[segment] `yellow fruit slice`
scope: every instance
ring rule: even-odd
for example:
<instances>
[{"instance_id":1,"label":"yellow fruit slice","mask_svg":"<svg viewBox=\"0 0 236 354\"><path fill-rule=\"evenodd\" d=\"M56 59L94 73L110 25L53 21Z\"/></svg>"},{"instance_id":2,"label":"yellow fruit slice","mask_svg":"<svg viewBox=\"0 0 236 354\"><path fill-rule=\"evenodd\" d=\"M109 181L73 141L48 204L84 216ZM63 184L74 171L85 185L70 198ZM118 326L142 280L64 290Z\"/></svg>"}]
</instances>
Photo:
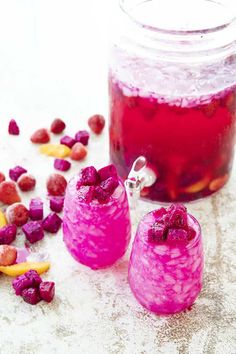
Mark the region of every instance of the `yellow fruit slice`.
<instances>
[{"instance_id":1,"label":"yellow fruit slice","mask_svg":"<svg viewBox=\"0 0 236 354\"><path fill-rule=\"evenodd\" d=\"M30 270L35 270L39 273L37 274L41 274L47 271L50 267L50 263L48 262L25 262L17 264L10 266L0 266L0 272L1 272L12 277L15 277L21 275Z\"/></svg>"},{"instance_id":2,"label":"yellow fruit slice","mask_svg":"<svg viewBox=\"0 0 236 354\"><path fill-rule=\"evenodd\" d=\"M210 178L207 176L197 182L187 187L183 188L183 192L188 193L197 193L201 191L207 187L210 181Z\"/></svg>"},{"instance_id":3,"label":"yellow fruit slice","mask_svg":"<svg viewBox=\"0 0 236 354\"><path fill-rule=\"evenodd\" d=\"M65 145L63 144L44 144L39 147L40 154L41 153L45 155L54 157L59 158L64 158L69 156L71 152L71 149Z\"/></svg>"},{"instance_id":4,"label":"yellow fruit slice","mask_svg":"<svg viewBox=\"0 0 236 354\"><path fill-rule=\"evenodd\" d=\"M0 228L6 225L7 225L7 221L5 216L3 212L0 210Z\"/></svg>"}]
</instances>

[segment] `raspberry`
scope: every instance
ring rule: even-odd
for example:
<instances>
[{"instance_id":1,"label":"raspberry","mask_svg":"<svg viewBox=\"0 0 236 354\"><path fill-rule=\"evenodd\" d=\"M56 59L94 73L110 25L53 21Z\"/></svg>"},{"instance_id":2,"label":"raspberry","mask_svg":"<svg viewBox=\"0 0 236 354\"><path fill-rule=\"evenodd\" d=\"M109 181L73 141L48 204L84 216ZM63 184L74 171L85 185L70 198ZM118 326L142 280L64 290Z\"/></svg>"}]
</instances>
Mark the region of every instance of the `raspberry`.
<instances>
[{"instance_id":1,"label":"raspberry","mask_svg":"<svg viewBox=\"0 0 236 354\"><path fill-rule=\"evenodd\" d=\"M98 173L101 181L103 181L109 178L110 177L114 177L118 178L116 167L112 164L109 165L104 167L98 170Z\"/></svg>"},{"instance_id":2,"label":"raspberry","mask_svg":"<svg viewBox=\"0 0 236 354\"><path fill-rule=\"evenodd\" d=\"M58 174L55 173L55 174L50 175L47 181L47 190L49 195L56 196L62 196L66 193L65 192L67 186L67 182L65 178L62 175Z\"/></svg>"},{"instance_id":3,"label":"raspberry","mask_svg":"<svg viewBox=\"0 0 236 354\"><path fill-rule=\"evenodd\" d=\"M155 222L149 230L148 233L148 241L151 242L160 242L165 240L166 238L167 229L165 225L161 223L157 222Z\"/></svg>"},{"instance_id":4,"label":"raspberry","mask_svg":"<svg viewBox=\"0 0 236 354\"><path fill-rule=\"evenodd\" d=\"M15 120L13 119L11 119L8 126L8 131L10 135L19 135L20 133L19 127L18 126Z\"/></svg>"},{"instance_id":5,"label":"raspberry","mask_svg":"<svg viewBox=\"0 0 236 354\"><path fill-rule=\"evenodd\" d=\"M41 301L41 296L40 298L39 290L36 288L28 288L23 290L21 296L22 294L23 300L27 303L28 303L32 305L36 305L37 303Z\"/></svg>"},{"instance_id":6,"label":"raspberry","mask_svg":"<svg viewBox=\"0 0 236 354\"><path fill-rule=\"evenodd\" d=\"M87 144L88 146L89 134L86 130L81 130L83 131L78 131L75 136L76 143L77 142L79 142L86 146Z\"/></svg>"},{"instance_id":7,"label":"raspberry","mask_svg":"<svg viewBox=\"0 0 236 354\"><path fill-rule=\"evenodd\" d=\"M62 211L64 204L64 197L51 197L50 200L50 209L55 212L58 213Z\"/></svg>"},{"instance_id":8,"label":"raspberry","mask_svg":"<svg viewBox=\"0 0 236 354\"><path fill-rule=\"evenodd\" d=\"M167 235L167 239L168 241L177 242L181 241L187 242L188 240L188 232L182 229L169 229Z\"/></svg>"},{"instance_id":9,"label":"raspberry","mask_svg":"<svg viewBox=\"0 0 236 354\"><path fill-rule=\"evenodd\" d=\"M63 159L60 159L58 158L54 160L54 168L61 171L66 171L70 169L71 165L72 164L68 161Z\"/></svg>"},{"instance_id":10,"label":"raspberry","mask_svg":"<svg viewBox=\"0 0 236 354\"><path fill-rule=\"evenodd\" d=\"M105 124L105 120L103 116L98 114L91 116L88 120L88 124L91 130L96 134L100 134L104 128Z\"/></svg>"},{"instance_id":11,"label":"raspberry","mask_svg":"<svg viewBox=\"0 0 236 354\"><path fill-rule=\"evenodd\" d=\"M0 173L0 183L4 181L5 181L5 176L1 171Z\"/></svg>"},{"instance_id":12,"label":"raspberry","mask_svg":"<svg viewBox=\"0 0 236 354\"><path fill-rule=\"evenodd\" d=\"M17 191L15 183L13 182L12 182L5 181L0 184L0 201L6 204L10 205L14 203L22 201Z\"/></svg>"},{"instance_id":13,"label":"raspberry","mask_svg":"<svg viewBox=\"0 0 236 354\"><path fill-rule=\"evenodd\" d=\"M55 293L55 283L53 282L42 282L41 284L40 282L39 289L40 295L43 300L49 303L53 300Z\"/></svg>"},{"instance_id":14,"label":"raspberry","mask_svg":"<svg viewBox=\"0 0 236 354\"><path fill-rule=\"evenodd\" d=\"M6 213L6 217L8 221L8 223L13 224L17 225L15 226L20 226L24 225L27 221L29 217L29 212L28 210L23 204L19 203L15 203L13 204L7 208Z\"/></svg>"},{"instance_id":15,"label":"raspberry","mask_svg":"<svg viewBox=\"0 0 236 354\"><path fill-rule=\"evenodd\" d=\"M99 176L95 168L96 167L90 166L81 170L80 177L80 183L82 183L84 185L95 185L100 181Z\"/></svg>"},{"instance_id":16,"label":"raspberry","mask_svg":"<svg viewBox=\"0 0 236 354\"><path fill-rule=\"evenodd\" d=\"M179 204L173 204L167 209L167 213L164 218L164 222L167 227L169 228L173 228L188 229L187 218L187 210L183 205Z\"/></svg>"},{"instance_id":17,"label":"raspberry","mask_svg":"<svg viewBox=\"0 0 236 354\"><path fill-rule=\"evenodd\" d=\"M65 129L66 125L60 118L57 118L52 122L51 127L50 129L52 133L57 134L61 134L64 129Z\"/></svg>"},{"instance_id":18,"label":"raspberry","mask_svg":"<svg viewBox=\"0 0 236 354\"><path fill-rule=\"evenodd\" d=\"M94 186L81 186L78 190L77 197L79 201L89 203L93 200L94 194Z\"/></svg>"},{"instance_id":19,"label":"raspberry","mask_svg":"<svg viewBox=\"0 0 236 354\"><path fill-rule=\"evenodd\" d=\"M50 213L43 221L43 229L48 232L53 233L57 233L60 228L62 223L62 219L55 213Z\"/></svg>"},{"instance_id":20,"label":"raspberry","mask_svg":"<svg viewBox=\"0 0 236 354\"><path fill-rule=\"evenodd\" d=\"M9 266L14 264L17 258L17 253L16 248L11 246L5 245L0 245L0 266Z\"/></svg>"},{"instance_id":21,"label":"raspberry","mask_svg":"<svg viewBox=\"0 0 236 354\"><path fill-rule=\"evenodd\" d=\"M33 220L42 220L43 218L43 203L40 198L34 198L36 199L31 199L29 209L29 217Z\"/></svg>"},{"instance_id":22,"label":"raspberry","mask_svg":"<svg viewBox=\"0 0 236 354\"><path fill-rule=\"evenodd\" d=\"M0 228L0 245L4 244L8 245L12 243L15 240L17 232L17 228L16 225L12 224L14 225L7 225L3 227Z\"/></svg>"},{"instance_id":23,"label":"raspberry","mask_svg":"<svg viewBox=\"0 0 236 354\"><path fill-rule=\"evenodd\" d=\"M102 186L96 186L95 189L94 193L94 197L97 199L100 204L104 204L108 202L110 198L110 193L105 191L100 187Z\"/></svg>"},{"instance_id":24,"label":"raspberry","mask_svg":"<svg viewBox=\"0 0 236 354\"><path fill-rule=\"evenodd\" d=\"M34 270L30 270L28 271L24 274L27 278L28 279L32 282L31 283L30 287L38 287L42 281L42 280L38 273L36 273L38 272Z\"/></svg>"},{"instance_id":25,"label":"raspberry","mask_svg":"<svg viewBox=\"0 0 236 354\"><path fill-rule=\"evenodd\" d=\"M29 222L25 224L22 228L22 232L23 231L25 235L27 240L31 243L34 243L44 238L44 233L43 228L41 222L37 221L29 221Z\"/></svg>"},{"instance_id":26,"label":"raspberry","mask_svg":"<svg viewBox=\"0 0 236 354\"><path fill-rule=\"evenodd\" d=\"M72 148L70 155L71 159L74 160L78 161L84 159L87 155L87 150L85 146L82 143L78 142L77 143L76 142Z\"/></svg>"},{"instance_id":27,"label":"raspberry","mask_svg":"<svg viewBox=\"0 0 236 354\"><path fill-rule=\"evenodd\" d=\"M20 190L24 192L31 191L35 188L36 182L35 178L32 175L28 174L24 174L20 176L17 182L18 186L20 189Z\"/></svg>"},{"instance_id":28,"label":"raspberry","mask_svg":"<svg viewBox=\"0 0 236 354\"><path fill-rule=\"evenodd\" d=\"M13 280L12 285L15 291L16 296L17 295L21 295L23 290L29 288L31 285L31 280L26 277L25 274L19 276Z\"/></svg>"},{"instance_id":29,"label":"raspberry","mask_svg":"<svg viewBox=\"0 0 236 354\"><path fill-rule=\"evenodd\" d=\"M76 142L77 141L73 138L69 136L63 136L60 140L60 144L66 145L67 147L72 148L73 146Z\"/></svg>"},{"instance_id":30,"label":"raspberry","mask_svg":"<svg viewBox=\"0 0 236 354\"><path fill-rule=\"evenodd\" d=\"M100 187L111 196L117 187L118 187L119 183L118 179L114 177L109 177L109 178L101 182Z\"/></svg>"},{"instance_id":31,"label":"raspberry","mask_svg":"<svg viewBox=\"0 0 236 354\"><path fill-rule=\"evenodd\" d=\"M50 136L47 130L43 128L42 129L38 129L38 130L34 132L30 139L31 139L31 142L38 144L44 144L49 142L50 140Z\"/></svg>"},{"instance_id":32,"label":"raspberry","mask_svg":"<svg viewBox=\"0 0 236 354\"><path fill-rule=\"evenodd\" d=\"M11 179L16 182L17 182L17 181L21 175L27 172L28 171L24 168L20 166L17 166L9 170L9 175L10 179Z\"/></svg>"}]
</instances>

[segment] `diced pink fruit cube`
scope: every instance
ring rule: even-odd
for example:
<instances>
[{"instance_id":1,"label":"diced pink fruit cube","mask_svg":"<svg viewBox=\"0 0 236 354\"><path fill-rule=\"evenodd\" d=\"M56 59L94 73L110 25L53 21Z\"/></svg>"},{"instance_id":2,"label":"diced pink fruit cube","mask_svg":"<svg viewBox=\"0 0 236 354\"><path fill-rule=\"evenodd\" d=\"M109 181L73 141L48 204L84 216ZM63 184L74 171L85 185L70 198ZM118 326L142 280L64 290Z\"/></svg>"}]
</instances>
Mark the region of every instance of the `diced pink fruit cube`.
<instances>
[{"instance_id":1,"label":"diced pink fruit cube","mask_svg":"<svg viewBox=\"0 0 236 354\"><path fill-rule=\"evenodd\" d=\"M42 300L41 299L39 292L40 291L36 288L28 288L23 290L21 295L22 295L23 300L27 303L32 304L30 305L35 305Z\"/></svg>"},{"instance_id":2,"label":"diced pink fruit cube","mask_svg":"<svg viewBox=\"0 0 236 354\"><path fill-rule=\"evenodd\" d=\"M186 230L180 229L169 229L167 235L167 240L170 242L177 242L181 241L186 242L188 241L188 232Z\"/></svg>"},{"instance_id":3,"label":"diced pink fruit cube","mask_svg":"<svg viewBox=\"0 0 236 354\"><path fill-rule=\"evenodd\" d=\"M100 178L101 181L103 181L109 178L110 177L114 177L118 178L116 167L112 164L109 165L104 167L98 170L98 174Z\"/></svg>"},{"instance_id":4,"label":"diced pink fruit cube","mask_svg":"<svg viewBox=\"0 0 236 354\"><path fill-rule=\"evenodd\" d=\"M50 213L43 221L43 229L48 232L53 233L57 233L60 228L62 223L62 219L55 213Z\"/></svg>"},{"instance_id":5,"label":"diced pink fruit cube","mask_svg":"<svg viewBox=\"0 0 236 354\"><path fill-rule=\"evenodd\" d=\"M80 188L78 190L77 197L79 201L89 203L93 200L95 187L93 186L80 186Z\"/></svg>"},{"instance_id":6,"label":"diced pink fruit cube","mask_svg":"<svg viewBox=\"0 0 236 354\"><path fill-rule=\"evenodd\" d=\"M118 178L116 177L109 177L109 178L105 180L100 183L100 187L111 196L117 187L118 187L119 183Z\"/></svg>"},{"instance_id":7,"label":"diced pink fruit cube","mask_svg":"<svg viewBox=\"0 0 236 354\"><path fill-rule=\"evenodd\" d=\"M64 197L50 197L50 209L55 212L58 213L62 211L64 204Z\"/></svg>"},{"instance_id":8,"label":"diced pink fruit cube","mask_svg":"<svg viewBox=\"0 0 236 354\"><path fill-rule=\"evenodd\" d=\"M105 191L101 186L96 186L95 189L94 193L94 197L97 199L100 204L104 204L108 202L110 198L110 193Z\"/></svg>"},{"instance_id":9,"label":"diced pink fruit cube","mask_svg":"<svg viewBox=\"0 0 236 354\"><path fill-rule=\"evenodd\" d=\"M83 185L87 186L96 185L99 181L99 176L95 167L91 166L84 168L81 171L80 177L80 181L79 182Z\"/></svg>"},{"instance_id":10,"label":"diced pink fruit cube","mask_svg":"<svg viewBox=\"0 0 236 354\"><path fill-rule=\"evenodd\" d=\"M11 179L16 182L17 182L18 178L23 174L27 172L27 170L21 166L15 166L15 167L9 170L9 175L10 179Z\"/></svg>"},{"instance_id":11,"label":"diced pink fruit cube","mask_svg":"<svg viewBox=\"0 0 236 354\"><path fill-rule=\"evenodd\" d=\"M24 274L27 278L28 279L31 281L31 286L29 287L38 287L39 285L42 281L42 280L38 273L36 273L38 272L34 270L30 270L28 271Z\"/></svg>"},{"instance_id":12,"label":"diced pink fruit cube","mask_svg":"<svg viewBox=\"0 0 236 354\"><path fill-rule=\"evenodd\" d=\"M56 283L47 281L45 282L40 283L39 288L40 295L43 300L49 303L53 300L55 293L55 284Z\"/></svg>"},{"instance_id":13,"label":"diced pink fruit cube","mask_svg":"<svg viewBox=\"0 0 236 354\"><path fill-rule=\"evenodd\" d=\"M6 225L0 228L0 245L6 244L4 245L9 245L15 240L17 232L17 228L16 225L12 224L13 225L8 224L10 225Z\"/></svg>"},{"instance_id":14,"label":"diced pink fruit cube","mask_svg":"<svg viewBox=\"0 0 236 354\"><path fill-rule=\"evenodd\" d=\"M35 221L36 220L42 220L43 218L43 203L41 199L39 198L33 198L35 199L31 199L29 209L29 215L30 219Z\"/></svg>"},{"instance_id":15,"label":"diced pink fruit cube","mask_svg":"<svg viewBox=\"0 0 236 354\"><path fill-rule=\"evenodd\" d=\"M44 238L44 233L43 228L41 222L37 221L29 221L29 222L25 224L22 228L22 232L23 231L25 235L27 240L31 243L34 243Z\"/></svg>"},{"instance_id":16,"label":"diced pink fruit cube","mask_svg":"<svg viewBox=\"0 0 236 354\"><path fill-rule=\"evenodd\" d=\"M68 161L64 159L62 159L56 158L54 161L54 168L61 171L68 171L70 168L71 167L71 163Z\"/></svg>"},{"instance_id":17,"label":"diced pink fruit cube","mask_svg":"<svg viewBox=\"0 0 236 354\"><path fill-rule=\"evenodd\" d=\"M13 280L12 285L15 291L16 296L17 295L21 295L23 290L28 288L31 287L32 283L30 279L27 278L25 274L19 276Z\"/></svg>"},{"instance_id":18,"label":"diced pink fruit cube","mask_svg":"<svg viewBox=\"0 0 236 354\"><path fill-rule=\"evenodd\" d=\"M165 240L166 239L167 229L165 225L161 223L157 222L155 222L149 230L148 233L148 241L151 242L160 242Z\"/></svg>"},{"instance_id":19,"label":"diced pink fruit cube","mask_svg":"<svg viewBox=\"0 0 236 354\"><path fill-rule=\"evenodd\" d=\"M13 119L11 119L9 123L8 130L8 131L10 135L19 135L20 133L20 131L16 121Z\"/></svg>"},{"instance_id":20,"label":"diced pink fruit cube","mask_svg":"<svg viewBox=\"0 0 236 354\"><path fill-rule=\"evenodd\" d=\"M86 130L80 130L82 131L78 131L75 136L76 143L77 142L79 142L86 146L87 144L88 146L89 134Z\"/></svg>"},{"instance_id":21,"label":"diced pink fruit cube","mask_svg":"<svg viewBox=\"0 0 236 354\"><path fill-rule=\"evenodd\" d=\"M167 213L165 217L164 216L164 221L165 225L169 228L175 228L188 229L187 218L187 213L186 209L183 205L179 204L174 205L174 204L167 209Z\"/></svg>"},{"instance_id":22,"label":"diced pink fruit cube","mask_svg":"<svg viewBox=\"0 0 236 354\"><path fill-rule=\"evenodd\" d=\"M74 147L73 146L76 142L77 141L73 138L69 136L63 136L60 140L60 144L62 144L68 146L70 148Z\"/></svg>"}]
</instances>

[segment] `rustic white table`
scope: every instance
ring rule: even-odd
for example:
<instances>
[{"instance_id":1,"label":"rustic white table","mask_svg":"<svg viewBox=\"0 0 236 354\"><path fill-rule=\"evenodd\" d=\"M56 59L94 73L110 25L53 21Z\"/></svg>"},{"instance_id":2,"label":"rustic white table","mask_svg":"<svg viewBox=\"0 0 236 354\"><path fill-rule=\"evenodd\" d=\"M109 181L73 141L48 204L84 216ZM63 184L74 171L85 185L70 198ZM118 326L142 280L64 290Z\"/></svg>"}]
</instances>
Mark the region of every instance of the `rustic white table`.
<instances>
[{"instance_id":1,"label":"rustic white table","mask_svg":"<svg viewBox=\"0 0 236 354\"><path fill-rule=\"evenodd\" d=\"M236 220L236 165L231 180L225 188L212 197L189 205L189 210L198 218L202 225L205 250L204 286L201 294L191 311L170 317L158 317L145 311L133 298L127 282L127 269L130 251L115 265L108 270L93 271L75 262L66 251L60 234L47 237L34 248L49 254L52 266L44 278L56 281L56 296L53 303L30 306L14 295L10 278L0 275L0 354L55 353L112 354L149 354L160 353L173 354L236 353L236 269L235 264L236 244L235 240ZM25 1L0 2L0 170L7 174L9 168L20 163L37 177L37 187L33 195L45 197L45 182L49 173L53 172L53 159L38 155L37 148L30 143L29 136L37 128L47 126L53 118L60 116L67 122L67 133L71 134L80 129L86 128L86 120L92 114L98 112L107 115L106 77L107 9L112 2L91 0L83 1ZM86 164L94 164L98 167L109 161L107 131L100 137L91 136L88 159L82 163L74 163L72 170L65 174L68 178ZM157 206L140 201L133 219L133 232L142 215ZM7 123L12 116L18 121L21 129L21 137L10 137L7 133ZM19 234L16 245L21 246L24 242L24 237ZM32 195L23 198L26 204Z\"/></svg>"}]
</instances>

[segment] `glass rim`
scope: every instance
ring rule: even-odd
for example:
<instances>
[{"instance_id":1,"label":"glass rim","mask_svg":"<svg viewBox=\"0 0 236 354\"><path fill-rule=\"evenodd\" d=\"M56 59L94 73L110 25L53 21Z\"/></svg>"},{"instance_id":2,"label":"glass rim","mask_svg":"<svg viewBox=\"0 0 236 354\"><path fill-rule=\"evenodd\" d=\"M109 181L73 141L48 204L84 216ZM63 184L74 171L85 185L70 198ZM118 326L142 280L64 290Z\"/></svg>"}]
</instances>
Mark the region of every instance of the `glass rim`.
<instances>
[{"instance_id":1,"label":"glass rim","mask_svg":"<svg viewBox=\"0 0 236 354\"><path fill-rule=\"evenodd\" d=\"M223 30L227 28L233 24L236 24L236 15L234 15L227 21L221 25L205 28L189 30L185 29L167 29L160 27L155 26L146 24L134 18L136 17L130 13L126 3L127 3L128 0L119 0L119 6L123 13L134 23L140 27L147 30L158 33L166 35L195 35L208 34L218 32ZM226 9L227 5L228 4L223 4L222 1L214 0L204 0L204 1L216 4L223 5ZM151 0L144 0L142 1L137 1L137 5L143 2L144 3L149 1Z\"/></svg>"}]
</instances>

